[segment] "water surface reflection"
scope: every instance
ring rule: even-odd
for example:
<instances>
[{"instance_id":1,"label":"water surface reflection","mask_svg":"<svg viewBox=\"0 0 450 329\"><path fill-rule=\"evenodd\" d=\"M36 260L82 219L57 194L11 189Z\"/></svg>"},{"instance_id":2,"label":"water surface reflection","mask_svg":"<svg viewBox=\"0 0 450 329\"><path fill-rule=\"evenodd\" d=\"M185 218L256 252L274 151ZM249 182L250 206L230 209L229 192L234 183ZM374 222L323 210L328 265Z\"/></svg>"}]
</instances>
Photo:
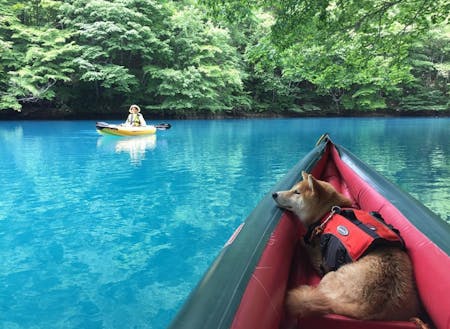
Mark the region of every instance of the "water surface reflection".
<instances>
[{"instance_id":1,"label":"water surface reflection","mask_svg":"<svg viewBox=\"0 0 450 329\"><path fill-rule=\"evenodd\" d=\"M412 195L443 218L449 221L450 176L450 118L320 118L299 119L217 120L179 120L167 131L158 131L157 136L128 138L99 136L95 130L95 121L0 122L0 257L2 261L0 305L9 312L0 312L0 328L127 328L164 329L234 230L246 217L258 202L312 147L321 134L328 132L332 139Z\"/></svg>"},{"instance_id":2,"label":"water surface reflection","mask_svg":"<svg viewBox=\"0 0 450 329\"><path fill-rule=\"evenodd\" d=\"M124 137L106 136L102 136L98 138L97 143L97 147L104 150L108 152L122 153L128 153L130 157L130 162L133 164L140 164L144 158L145 160L146 152L150 150L154 150L156 147L156 135L151 135L147 136Z\"/></svg>"}]
</instances>

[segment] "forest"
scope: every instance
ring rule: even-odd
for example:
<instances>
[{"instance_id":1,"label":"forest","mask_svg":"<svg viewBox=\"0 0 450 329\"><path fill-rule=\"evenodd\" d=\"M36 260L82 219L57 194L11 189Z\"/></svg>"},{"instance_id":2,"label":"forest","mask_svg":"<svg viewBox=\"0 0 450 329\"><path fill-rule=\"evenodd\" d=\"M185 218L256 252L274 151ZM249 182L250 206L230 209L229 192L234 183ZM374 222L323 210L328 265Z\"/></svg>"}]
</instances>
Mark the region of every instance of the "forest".
<instances>
[{"instance_id":1,"label":"forest","mask_svg":"<svg viewBox=\"0 0 450 329\"><path fill-rule=\"evenodd\" d=\"M22 1L0 0L0 118L23 116L66 118L79 118L125 114L130 104L139 104L146 116L182 118L223 116L389 114L401 115L423 113L437 115L450 113L450 28L449 23L450 3L446 0L143 0L34 0Z\"/></svg>"}]
</instances>

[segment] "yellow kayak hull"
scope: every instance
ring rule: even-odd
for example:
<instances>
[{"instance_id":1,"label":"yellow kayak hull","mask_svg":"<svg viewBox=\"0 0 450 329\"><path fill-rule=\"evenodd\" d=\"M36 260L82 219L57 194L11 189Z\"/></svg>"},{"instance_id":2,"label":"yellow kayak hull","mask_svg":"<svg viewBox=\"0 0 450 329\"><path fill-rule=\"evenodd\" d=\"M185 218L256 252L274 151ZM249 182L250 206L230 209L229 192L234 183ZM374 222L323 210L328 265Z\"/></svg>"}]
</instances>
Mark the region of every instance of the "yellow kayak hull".
<instances>
[{"instance_id":1,"label":"yellow kayak hull","mask_svg":"<svg viewBox=\"0 0 450 329\"><path fill-rule=\"evenodd\" d=\"M134 136L151 135L156 133L157 129L156 127L152 125L136 127L130 126L126 126L118 125L103 123L97 123L96 128L99 133L103 135L128 136Z\"/></svg>"}]
</instances>

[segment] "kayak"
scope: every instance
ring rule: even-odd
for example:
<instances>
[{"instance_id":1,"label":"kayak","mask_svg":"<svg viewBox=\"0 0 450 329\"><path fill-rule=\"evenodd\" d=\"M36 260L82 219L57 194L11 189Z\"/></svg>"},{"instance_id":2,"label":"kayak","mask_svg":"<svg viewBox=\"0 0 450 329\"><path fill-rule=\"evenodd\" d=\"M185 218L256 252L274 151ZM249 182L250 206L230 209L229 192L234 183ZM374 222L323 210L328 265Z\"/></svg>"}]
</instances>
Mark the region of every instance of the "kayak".
<instances>
[{"instance_id":1,"label":"kayak","mask_svg":"<svg viewBox=\"0 0 450 329\"><path fill-rule=\"evenodd\" d=\"M271 193L288 189L301 179L301 172L305 171L317 178L329 182L342 193L354 200L362 210L377 211L391 224L399 230L412 260L417 287L425 312L420 318L432 328L450 329L450 226L418 201L375 171L342 146L333 143L328 135L323 135L313 149L290 170L287 175L271 189L234 233L170 324L169 329L229 328L238 329L323 329L327 328L412 329L418 327L411 321L364 321L333 314L299 319L287 314L284 304L286 291L301 284L315 285L320 279L307 260L306 252L300 242L306 231L292 213L277 207Z\"/></svg>"},{"instance_id":2,"label":"kayak","mask_svg":"<svg viewBox=\"0 0 450 329\"><path fill-rule=\"evenodd\" d=\"M109 124L105 122L96 122L96 128L99 133L104 135L127 136L135 136L150 135L155 134L157 130L166 130L171 128L170 124L165 123L154 125L140 126L134 127L136 126L129 126L123 125Z\"/></svg>"}]
</instances>

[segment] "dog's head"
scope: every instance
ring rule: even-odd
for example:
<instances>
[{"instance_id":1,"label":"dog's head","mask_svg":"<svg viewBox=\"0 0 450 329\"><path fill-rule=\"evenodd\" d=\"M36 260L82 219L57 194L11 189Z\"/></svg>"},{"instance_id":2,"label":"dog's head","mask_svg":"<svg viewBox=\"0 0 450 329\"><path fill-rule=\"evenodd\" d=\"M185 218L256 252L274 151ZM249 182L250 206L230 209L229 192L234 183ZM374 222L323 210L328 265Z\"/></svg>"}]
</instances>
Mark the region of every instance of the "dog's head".
<instances>
[{"instance_id":1,"label":"dog's head","mask_svg":"<svg viewBox=\"0 0 450 329\"><path fill-rule=\"evenodd\" d=\"M272 194L273 197L279 207L292 211L302 222L305 226L309 226L318 221L330 210L332 206L351 206L353 202L343 195L337 192L333 186L327 182L315 179L312 175L302 171L303 180L294 185L290 190L284 191L279 191Z\"/></svg>"}]
</instances>

